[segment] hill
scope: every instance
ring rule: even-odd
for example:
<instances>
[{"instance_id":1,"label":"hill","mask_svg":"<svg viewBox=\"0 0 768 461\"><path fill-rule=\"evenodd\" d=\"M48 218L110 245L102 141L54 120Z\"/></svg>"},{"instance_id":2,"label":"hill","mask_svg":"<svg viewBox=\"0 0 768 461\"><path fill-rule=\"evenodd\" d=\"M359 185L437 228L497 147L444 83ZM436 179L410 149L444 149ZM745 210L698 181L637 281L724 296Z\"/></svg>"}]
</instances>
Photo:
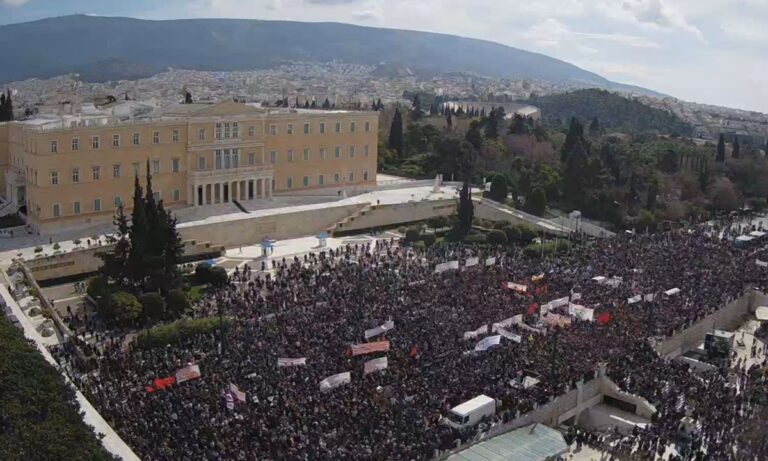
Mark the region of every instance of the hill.
<instances>
[{"instance_id":1,"label":"hill","mask_svg":"<svg viewBox=\"0 0 768 461\"><path fill-rule=\"evenodd\" d=\"M650 107L638 101L620 95L610 91L595 89L585 89L571 92L531 98L527 102L540 108L543 118L552 124L566 124L571 117L576 117L587 123L596 117L604 130L614 131L633 132L656 131L663 134L677 134L689 137L693 131L692 126L670 112Z\"/></svg>"},{"instance_id":2,"label":"hill","mask_svg":"<svg viewBox=\"0 0 768 461\"><path fill-rule=\"evenodd\" d=\"M286 61L328 62L334 60L362 64L387 64L410 69L437 73L463 71L496 78L517 78L536 79L557 83L629 90L635 88L614 83L600 76L554 58L491 42L442 34L355 26L346 24L226 19L199 19L152 21L127 18L74 15L0 26L0 63L0 82L36 77L42 78L76 71L95 81L119 78L124 73L131 78L144 73L148 76L157 70L172 67L200 70L230 71L272 67ZM94 71L100 62L111 63L103 74Z\"/></svg>"}]
</instances>

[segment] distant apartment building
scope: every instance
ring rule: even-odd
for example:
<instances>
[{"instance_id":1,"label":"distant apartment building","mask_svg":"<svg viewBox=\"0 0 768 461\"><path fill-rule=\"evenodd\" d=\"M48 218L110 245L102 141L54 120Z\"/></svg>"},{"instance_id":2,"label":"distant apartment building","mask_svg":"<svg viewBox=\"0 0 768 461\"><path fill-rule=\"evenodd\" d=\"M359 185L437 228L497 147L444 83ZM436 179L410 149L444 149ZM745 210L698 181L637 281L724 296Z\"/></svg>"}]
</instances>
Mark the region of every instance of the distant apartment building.
<instances>
[{"instance_id":1,"label":"distant apartment building","mask_svg":"<svg viewBox=\"0 0 768 461\"><path fill-rule=\"evenodd\" d=\"M130 210L136 175L145 184L148 163L156 196L168 207L197 207L234 201L266 200L276 193L322 188L341 189L348 186L376 184L378 114L374 112L268 109L235 102L212 104L182 104L165 108L153 119L119 123L96 117L71 117L51 123L43 119L0 124L0 164L3 168L0 189L5 191L6 206L15 207L26 215L27 222L45 230L66 227L79 227L110 221L120 203Z\"/></svg>"}]
</instances>

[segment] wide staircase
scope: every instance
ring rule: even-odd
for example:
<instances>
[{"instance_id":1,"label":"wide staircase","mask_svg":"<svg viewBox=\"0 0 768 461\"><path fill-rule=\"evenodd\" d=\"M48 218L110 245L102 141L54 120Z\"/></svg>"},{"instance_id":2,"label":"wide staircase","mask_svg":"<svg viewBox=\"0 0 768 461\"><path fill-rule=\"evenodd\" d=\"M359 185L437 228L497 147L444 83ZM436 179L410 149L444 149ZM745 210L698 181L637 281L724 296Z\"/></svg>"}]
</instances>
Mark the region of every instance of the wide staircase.
<instances>
[{"instance_id":1,"label":"wide staircase","mask_svg":"<svg viewBox=\"0 0 768 461\"><path fill-rule=\"evenodd\" d=\"M0 217L8 216L17 212L18 208L12 200L8 199L4 199L0 207Z\"/></svg>"},{"instance_id":2,"label":"wide staircase","mask_svg":"<svg viewBox=\"0 0 768 461\"><path fill-rule=\"evenodd\" d=\"M349 227L356 219L376 209L376 205L368 203L363 205L359 210L338 221L328 228L326 230L329 236L333 236L337 234L346 230L345 227Z\"/></svg>"}]
</instances>

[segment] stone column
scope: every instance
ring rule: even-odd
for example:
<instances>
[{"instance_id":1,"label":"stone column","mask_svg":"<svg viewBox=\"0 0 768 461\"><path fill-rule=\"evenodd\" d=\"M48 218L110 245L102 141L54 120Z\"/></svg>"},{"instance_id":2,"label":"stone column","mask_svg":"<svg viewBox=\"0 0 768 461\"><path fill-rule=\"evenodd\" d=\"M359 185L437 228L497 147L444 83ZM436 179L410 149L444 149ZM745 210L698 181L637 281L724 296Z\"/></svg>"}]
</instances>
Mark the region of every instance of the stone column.
<instances>
[{"instance_id":1,"label":"stone column","mask_svg":"<svg viewBox=\"0 0 768 461\"><path fill-rule=\"evenodd\" d=\"M230 191L230 201L239 200L239 186L238 182L234 181L232 181L230 186L231 190Z\"/></svg>"}]
</instances>

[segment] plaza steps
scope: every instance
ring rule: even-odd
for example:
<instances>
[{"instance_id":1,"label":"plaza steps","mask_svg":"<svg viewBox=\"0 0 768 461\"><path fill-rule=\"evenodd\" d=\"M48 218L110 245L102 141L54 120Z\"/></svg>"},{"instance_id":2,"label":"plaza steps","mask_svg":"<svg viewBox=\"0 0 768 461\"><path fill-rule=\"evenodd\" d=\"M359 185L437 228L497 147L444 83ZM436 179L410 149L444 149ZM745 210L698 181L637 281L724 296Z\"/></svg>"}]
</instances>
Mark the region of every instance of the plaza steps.
<instances>
[{"instance_id":1,"label":"plaza steps","mask_svg":"<svg viewBox=\"0 0 768 461\"><path fill-rule=\"evenodd\" d=\"M8 216L17 212L17 207L13 200L9 199L5 199L5 200L0 206L0 217Z\"/></svg>"},{"instance_id":2,"label":"plaza steps","mask_svg":"<svg viewBox=\"0 0 768 461\"><path fill-rule=\"evenodd\" d=\"M326 230L329 236L334 236L335 233L346 231L345 226L353 222L358 218L365 215L365 214L375 210L376 206L369 203L365 205L357 211L337 222L327 229Z\"/></svg>"}]
</instances>

